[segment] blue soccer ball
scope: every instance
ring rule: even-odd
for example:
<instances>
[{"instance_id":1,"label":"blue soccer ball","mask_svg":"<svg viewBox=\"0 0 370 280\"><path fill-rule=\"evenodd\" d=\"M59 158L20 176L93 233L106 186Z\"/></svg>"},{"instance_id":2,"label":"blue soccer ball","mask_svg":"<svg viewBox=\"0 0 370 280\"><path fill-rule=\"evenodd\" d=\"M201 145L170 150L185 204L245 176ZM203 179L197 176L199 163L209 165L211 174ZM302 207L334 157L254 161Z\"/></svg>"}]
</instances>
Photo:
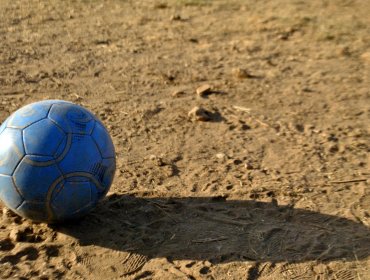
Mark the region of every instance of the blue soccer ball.
<instances>
[{"instance_id":1,"label":"blue soccer ball","mask_svg":"<svg viewBox=\"0 0 370 280\"><path fill-rule=\"evenodd\" d=\"M70 102L55 100L47 100L28 105L20 109L10 116L0 127L0 198L6 206L21 216L39 222L55 222L79 218L88 213L107 193L112 183L115 171L115 150L109 134L103 124L88 110Z\"/></svg>"}]
</instances>

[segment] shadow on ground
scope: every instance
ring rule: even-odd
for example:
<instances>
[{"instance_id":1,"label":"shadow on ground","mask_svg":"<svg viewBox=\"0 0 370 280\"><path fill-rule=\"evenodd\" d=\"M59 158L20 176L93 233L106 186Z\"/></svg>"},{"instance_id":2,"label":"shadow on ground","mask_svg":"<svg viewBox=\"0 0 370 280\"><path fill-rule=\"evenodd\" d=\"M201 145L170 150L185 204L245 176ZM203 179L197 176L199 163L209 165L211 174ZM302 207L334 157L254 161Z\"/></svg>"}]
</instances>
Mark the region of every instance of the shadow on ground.
<instances>
[{"instance_id":1,"label":"shadow on ground","mask_svg":"<svg viewBox=\"0 0 370 280\"><path fill-rule=\"evenodd\" d=\"M136 253L151 257L165 257L171 260L208 260L214 263L219 263L240 260L279 262L290 262L346 260L364 259L370 255L370 230L366 226L347 219L289 207L269 203L250 201L226 200L222 198L142 198L131 196L121 196L113 195L101 204L95 212L76 224L57 226L57 230L79 239L81 245L95 245L116 250Z\"/></svg>"}]
</instances>

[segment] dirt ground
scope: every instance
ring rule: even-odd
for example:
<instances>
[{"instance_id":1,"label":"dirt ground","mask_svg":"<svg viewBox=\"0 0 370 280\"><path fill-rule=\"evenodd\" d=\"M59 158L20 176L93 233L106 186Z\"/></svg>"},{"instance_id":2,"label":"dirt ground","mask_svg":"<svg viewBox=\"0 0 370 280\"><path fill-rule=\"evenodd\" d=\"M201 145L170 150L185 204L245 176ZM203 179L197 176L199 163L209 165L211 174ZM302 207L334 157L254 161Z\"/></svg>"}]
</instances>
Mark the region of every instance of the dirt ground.
<instances>
[{"instance_id":1,"label":"dirt ground","mask_svg":"<svg viewBox=\"0 0 370 280\"><path fill-rule=\"evenodd\" d=\"M323 279L370 279L370 181L369 160L370 126L370 1L362 0L238 0L220 1L200 0L22 1L0 0L0 123L21 106L41 99L66 99L87 107L100 117L110 131L116 147L118 164L115 180L107 198L89 215L79 223L56 225L35 224L16 216L4 208L0 212L0 279ZM202 87L206 90L197 94L197 88ZM188 114L196 106L201 108Z\"/></svg>"}]
</instances>

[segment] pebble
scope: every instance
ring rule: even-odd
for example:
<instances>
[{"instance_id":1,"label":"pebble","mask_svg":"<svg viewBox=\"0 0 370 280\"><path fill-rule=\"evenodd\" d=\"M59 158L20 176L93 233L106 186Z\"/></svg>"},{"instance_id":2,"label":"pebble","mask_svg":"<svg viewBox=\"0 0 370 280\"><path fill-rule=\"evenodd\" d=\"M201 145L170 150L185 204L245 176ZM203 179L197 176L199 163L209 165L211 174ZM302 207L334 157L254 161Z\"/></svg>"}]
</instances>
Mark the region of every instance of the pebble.
<instances>
[{"instance_id":1,"label":"pebble","mask_svg":"<svg viewBox=\"0 0 370 280\"><path fill-rule=\"evenodd\" d=\"M8 208L4 207L3 206L2 213L4 219L13 217L14 215Z\"/></svg>"},{"instance_id":2,"label":"pebble","mask_svg":"<svg viewBox=\"0 0 370 280\"><path fill-rule=\"evenodd\" d=\"M172 15L170 18L171 21L181 21L182 19L180 15Z\"/></svg>"},{"instance_id":3,"label":"pebble","mask_svg":"<svg viewBox=\"0 0 370 280\"><path fill-rule=\"evenodd\" d=\"M185 94L185 92L181 90L177 90L175 91L170 95L173 97L178 97Z\"/></svg>"},{"instance_id":4,"label":"pebble","mask_svg":"<svg viewBox=\"0 0 370 280\"><path fill-rule=\"evenodd\" d=\"M226 157L227 156L223 153L217 153L216 156L218 159L225 159Z\"/></svg>"},{"instance_id":5,"label":"pebble","mask_svg":"<svg viewBox=\"0 0 370 280\"><path fill-rule=\"evenodd\" d=\"M339 148L337 144L336 143L329 146L329 152L334 154L335 153L339 151Z\"/></svg>"},{"instance_id":6,"label":"pebble","mask_svg":"<svg viewBox=\"0 0 370 280\"><path fill-rule=\"evenodd\" d=\"M196 107L189 111L188 116L191 120L196 121L209 121L211 120L211 116L210 112L200 107L196 106Z\"/></svg>"},{"instance_id":7,"label":"pebble","mask_svg":"<svg viewBox=\"0 0 370 280\"><path fill-rule=\"evenodd\" d=\"M76 93L72 93L71 95L73 96L75 102L79 102L83 100L83 97L82 97Z\"/></svg>"},{"instance_id":8,"label":"pebble","mask_svg":"<svg viewBox=\"0 0 370 280\"><path fill-rule=\"evenodd\" d=\"M2 210L2 214L3 222L8 223L14 222L18 224L20 224L22 219L21 218L21 217L17 215L13 212L7 208L5 206Z\"/></svg>"},{"instance_id":9,"label":"pebble","mask_svg":"<svg viewBox=\"0 0 370 280\"><path fill-rule=\"evenodd\" d=\"M252 170L255 169L252 163L250 162L246 162L248 163L245 163L244 167L248 170Z\"/></svg>"},{"instance_id":10,"label":"pebble","mask_svg":"<svg viewBox=\"0 0 370 280\"><path fill-rule=\"evenodd\" d=\"M16 228L15 228L11 230L9 234L9 238L13 241L17 242L22 240L23 239L23 235L25 235L21 232L22 231Z\"/></svg>"},{"instance_id":11,"label":"pebble","mask_svg":"<svg viewBox=\"0 0 370 280\"><path fill-rule=\"evenodd\" d=\"M158 3L154 5L154 8L157 9L164 9L168 8L168 5L165 3Z\"/></svg>"},{"instance_id":12,"label":"pebble","mask_svg":"<svg viewBox=\"0 0 370 280\"><path fill-rule=\"evenodd\" d=\"M346 47L339 48L338 53L339 55L344 56L351 56L351 52L349 47L348 46L344 46Z\"/></svg>"},{"instance_id":13,"label":"pebble","mask_svg":"<svg viewBox=\"0 0 370 280\"><path fill-rule=\"evenodd\" d=\"M165 166L166 164L161 157L157 157L156 155L150 155L149 159L153 162L158 166Z\"/></svg>"},{"instance_id":14,"label":"pebble","mask_svg":"<svg viewBox=\"0 0 370 280\"><path fill-rule=\"evenodd\" d=\"M370 51L366 52L361 55L361 57L365 62L370 63Z\"/></svg>"},{"instance_id":15,"label":"pebble","mask_svg":"<svg viewBox=\"0 0 370 280\"><path fill-rule=\"evenodd\" d=\"M233 75L238 78L241 79L250 78L254 77L254 76L250 74L247 70L239 68L234 68L232 71Z\"/></svg>"},{"instance_id":16,"label":"pebble","mask_svg":"<svg viewBox=\"0 0 370 280\"><path fill-rule=\"evenodd\" d=\"M211 93L212 87L208 84L206 84L201 86L196 89L196 92L199 97L203 97Z\"/></svg>"}]
</instances>

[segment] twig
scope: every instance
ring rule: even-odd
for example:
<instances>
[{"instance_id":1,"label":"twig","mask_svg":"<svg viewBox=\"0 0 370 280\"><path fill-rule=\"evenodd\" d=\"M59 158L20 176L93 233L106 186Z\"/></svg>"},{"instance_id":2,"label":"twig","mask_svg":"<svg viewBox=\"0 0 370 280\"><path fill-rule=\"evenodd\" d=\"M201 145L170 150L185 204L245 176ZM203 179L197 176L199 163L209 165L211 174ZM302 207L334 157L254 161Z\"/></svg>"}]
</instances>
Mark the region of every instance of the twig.
<instances>
[{"instance_id":1,"label":"twig","mask_svg":"<svg viewBox=\"0 0 370 280\"><path fill-rule=\"evenodd\" d=\"M117 203L125 199L127 199L127 196L126 195L122 195L122 196L112 201L107 202L107 203L104 205L108 207Z\"/></svg>"},{"instance_id":2,"label":"twig","mask_svg":"<svg viewBox=\"0 0 370 280\"><path fill-rule=\"evenodd\" d=\"M250 118L257 122L263 126L268 127L270 127L270 125L266 123L262 122L262 121L255 117L251 116L250 111L251 113L251 108L249 108L233 105L232 107L237 110L240 111L245 112L250 114Z\"/></svg>"},{"instance_id":3,"label":"twig","mask_svg":"<svg viewBox=\"0 0 370 280\"><path fill-rule=\"evenodd\" d=\"M158 209L160 210L168 217L173 221L176 223L178 223L178 220L176 219L165 210L167 207L167 209L170 208L165 205L157 202L151 201L147 199L143 198L140 199L142 199L153 205Z\"/></svg>"},{"instance_id":4,"label":"twig","mask_svg":"<svg viewBox=\"0 0 370 280\"><path fill-rule=\"evenodd\" d=\"M325 251L321 252L321 253L317 258L316 256L315 261L322 260L320 261L324 260L322 258L327 255L328 255L330 251L332 248L332 244L329 244L327 249Z\"/></svg>"},{"instance_id":5,"label":"twig","mask_svg":"<svg viewBox=\"0 0 370 280\"><path fill-rule=\"evenodd\" d=\"M356 269L357 267L356 273L359 280L362 280L360 276L358 271L359 269L358 268L360 265L357 255L354 251L353 254L354 254L356 261Z\"/></svg>"},{"instance_id":6,"label":"twig","mask_svg":"<svg viewBox=\"0 0 370 280\"><path fill-rule=\"evenodd\" d=\"M195 240L193 240L190 242L197 243L206 243L211 242L222 241L228 239L227 237L223 236L215 238L207 238Z\"/></svg>"},{"instance_id":7,"label":"twig","mask_svg":"<svg viewBox=\"0 0 370 280\"><path fill-rule=\"evenodd\" d=\"M245 112L250 113L251 109L249 108L239 106L233 105L232 107L237 110Z\"/></svg>"},{"instance_id":8,"label":"twig","mask_svg":"<svg viewBox=\"0 0 370 280\"><path fill-rule=\"evenodd\" d=\"M350 180L336 181L330 181L331 184L341 184L348 183L363 182L368 180L366 179L362 178L364 179L354 179Z\"/></svg>"},{"instance_id":9,"label":"twig","mask_svg":"<svg viewBox=\"0 0 370 280\"><path fill-rule=\"evenodd\" d=\"M270 127L270 125L264 122L263 122L256 118L251 118L253 119L260 124L266 127Z\"/></svg>"},{"instance_id":10,"label":"twig","mask_svg":"<svg viewBox=\"0 0 370 280\"><path fill-rule=\"evenodd\" d=\"M331 229L327 228L323 226L313 224L309 223L306 224L316 228L322 229L328 231L334 231Z\"/></svg>"},{"instance_id":11,"label":"twig","mask_svg":"<svg viewBox=\"0 0 370 280\"><path fill-rule=\"evenodd\" d=\"M204 217L208 220L212 221L219 222L226 224L234 225L239 226L249 226L251 223L240 221L235 220L227 218L218 217L214 217L208 216L204 213L202 211L196 210L195 210L196 212Z\"/></svg>"},{"instance_id":12,"label":"twig","mask_svg":"<svg viewBox=\"0 0 370 280\"><path fill-rule=\"evenodd\" d=\"M302 171L300 170L297 170L293 171L289 171L284 174L292 174L299 173Z\"/></svg>"},{"instance_id":13,"label":"twig","mask_svg":"<svg viewBox=\"0 0 370 280\"><path fill-rule=\"evenodd\" d=\"M14 91L5 91L0 93L0 96L6 96L19 95L24 94L24 92L16 90L12 90Z\"/></svg>"},{"instance_id":14,"label":"twig","mask_svg":"<svg viewBox=\"0 0 370 280\"><path fill-rule=\"evenodd\" d=\"M128 144L129 144L127 148L126 147L126 151L127 153L131 151L133 144L131 138L132 137L128 137L127 141L128 139Z\"/></svg>"}]
</instances>

